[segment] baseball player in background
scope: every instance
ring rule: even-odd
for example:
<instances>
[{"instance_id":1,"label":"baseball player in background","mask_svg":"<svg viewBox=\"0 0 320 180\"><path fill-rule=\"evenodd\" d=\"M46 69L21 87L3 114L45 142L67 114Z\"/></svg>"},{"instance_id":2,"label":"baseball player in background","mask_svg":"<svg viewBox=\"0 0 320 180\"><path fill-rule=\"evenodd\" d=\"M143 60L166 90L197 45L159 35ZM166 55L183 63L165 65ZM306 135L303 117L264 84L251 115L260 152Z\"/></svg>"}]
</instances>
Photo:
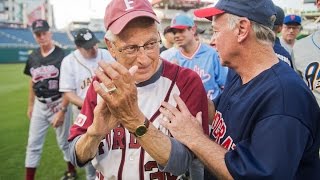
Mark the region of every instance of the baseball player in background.
<instances>
[{"instance_id":1,"label":"baseball player in background","mask_svg":"<svg viewBox=\"0 0 320 180\"><path fill-rule=\"evenodd\" d=\"M112 56L107 50L98 48L97 43L99 42L94 33L85 28L78 30L74 37L75 42L77 49L64 58L61 65L60 86L59 84L60 92L64 92L64 96L74 105L72 109L73 111L73 116L75 119L78 115L83 104L88 88L91 83L94 76L94 70L98 68L98 61L103 60L110 62L114 61ZM86 179L91 180L95 179L96 175L96 171L90 162L85 166L86 174Z\"/></svg>"},{"instance_id":2,"label":"baseball player in background","mask_svg":"<svg viewBox=\"0 0 320 180\"><path fill-rule=\"evenodd\" d=\"M159 125L159 120L163 118L159 114L159 108L162 101L173 102L173 94L179 94L186 102L192 113L199 111L203 111L203 132L208 133L207 110L207 104L201 103L207 100L206 94L200 78L194 71L176 65L164 60L159 57L160 39L158 25L159 21L148 0L112 0L106 8L104 21L107 32L105 38L109 51L117 61L112 63L99 62L100 70L95 71L96 76L88 90L81 112L71 129L70 140L70 152L72 162L80 166L84 165L90 160L100 173L99 179L149 180L154 179L177 179L176 175L184 174L194 157L187 148L170 137L170 133ZM172 144L177 144L180 154L175 157L180 170L174 174L169 173L170 169L164 167L168 161Z\"/></svg>"},{"instance_id":3,"label":"baseball player in background","mask_svg":"<svg viewBox=\"0 0 320 180\"><path fill-rule=\"evenodd\" d=\"M170 26L174 35L175 44L178 48L173 47L174 51L170 49L161 53L161 57L172 62L176 63L181 66L189 68L195 71L201 78L207 93L207 97L211 100L215 99L221 92L225 84L228 69L225 67L221 66L218 54L215 49L209 46L198 41L195 36L197 27L196 27L193 19L185 14L181 14L175 16L172 20Z\"/></svg>"},{"instance_id":4,"label":"baseball player in background","mask_svg":"<svg viewBox=\"0 0 320 180\"><path fill-rule=\"evenodd\" d=\"M26 153L25 168L26 166L26 173L25 180L34 180L36 169L39 163L46 134L50 126L54 127L58 144L63 153L64 159L67 162L68 168L63 178L74 177L76 176L74 166L69 162L67 138L69 134L69 129L71 125L69 114L67 111L68 102L62 98L62 93L59 92L59 87L60 65L65 55L64 51L53 43L52 38L52 34L49 30L49 26L47 21L39 19L32 23L32 29L34 37L40 47L32 52L27 60L24 72L27 75L31 77L28 104L28 109L27 114L30 120L28 143Z\"/></svg>"},{"instance_id":5,"label":"baseball player in background","mask_svg":"<svg viewBox=\"0 0 320 180\"><path fill-rule=\"evenodd\" d=\"M301 23L301 17L297 15L293 14L291 14L286 16L285 15L283 22L283 27L281 31L280 43L289 53L292 56L293 47L296 41L296 39L300 32L302 28Z\"/></svg>"},{"instance_id":6,"label":"baseball player in background","mask_svg":"<svg viewBox=\"0 0 320 180\"><path fill-rule=\"evenodd\" d=\"M318 28L318 30L307 37L304 38L298 41L295 45L293 50L295 67L296 69L303 78L307 84L310 89L311 89L317 100L319 107L320 105L320 31ZM316 5L319 10L320 8L320 0L316 0Z\"/></svg>"},{"instance_id":7,"label":"baseball player in background","mask_svg":"<svg viewBox=\"0 0 320 180\"><path fill-rule=\"evenodd\" d=\"M277 36L281 31L283 26L284 14L284 12L282 8L278 6L275 6L276 10L276 19L274 23L273 30L276 35L275 43L274 44L273 48L276 54L279 59L285 62L291 67L293 68L292 60L291 56L287 50L281 45L280 40Z\"/></svg>"}]
</instances>

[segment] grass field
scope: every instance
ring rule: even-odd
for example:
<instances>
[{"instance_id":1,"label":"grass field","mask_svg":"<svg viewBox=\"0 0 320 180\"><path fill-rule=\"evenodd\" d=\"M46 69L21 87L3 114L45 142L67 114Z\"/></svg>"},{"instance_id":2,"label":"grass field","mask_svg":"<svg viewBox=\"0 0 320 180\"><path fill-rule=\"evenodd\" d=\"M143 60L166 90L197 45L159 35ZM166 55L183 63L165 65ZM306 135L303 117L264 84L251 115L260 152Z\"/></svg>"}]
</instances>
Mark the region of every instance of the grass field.
<instances>
[{"instance_id":1,"label":"grass field","mask_svg":"<svg viewBox=\"0 0 320 180\"><path fill-rule=\"evenodd\" d=\"M0 64L0 121L1 119L0 134L0 180L13 180L24 179L25 168L24 167L25 153L28 134L29 121L26 114L28 91L28 85L29 77L23 74L24 64ZM57 145L53 128L50 129L47 135L39 167L38 166L36 177L37 180L58 180L66 169L66 165L63 160L62 154ZM78 168L79 179L85 179L84 170L79 170Z\"/></svg>"}]
</instances>

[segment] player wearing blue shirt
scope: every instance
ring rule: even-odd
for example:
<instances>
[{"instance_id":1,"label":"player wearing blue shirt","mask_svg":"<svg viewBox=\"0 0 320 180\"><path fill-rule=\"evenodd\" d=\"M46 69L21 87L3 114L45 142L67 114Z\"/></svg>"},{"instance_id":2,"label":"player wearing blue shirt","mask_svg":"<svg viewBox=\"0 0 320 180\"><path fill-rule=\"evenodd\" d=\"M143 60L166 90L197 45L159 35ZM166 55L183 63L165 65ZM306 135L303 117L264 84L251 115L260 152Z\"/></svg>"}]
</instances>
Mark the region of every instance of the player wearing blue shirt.
<instances>
[{"instance_id":1,"label":"player wearing blue shirt","mask_svg":"<svg viewBox=\"0 0 320 180\"><path fill-rule=\"evenodd\" d=\"M285 62L291 67L293 68L293 65L291 56L285 48L281 45L280 40L278 37L276 37L273 48L276 54L279 59ZM284 12L281 7L277 6L275 6L276 12L276 21L274 22L273 31L274 31L276 35L280 33L282 29L284 17Z\"/></svg>"},{"instance_id":2,"label":"player wearing blue shirt","mask_svg":"<svg viewBox=\"0 0 320 180\"><path fill-rule=\"evenodd\" d=\"M160 56L164 59L168 60L181 66L186 67L195 71L201 78L207 93L208 98L212 100L218 96L222 91L225 84L227 73L227 68L222 66L221 66L218 54L215 49L205 44L196 41L195 35L196 31L196 27L193 20L186 15L182 14L178 15L172 20L171 25L172 30L175 35L175 42L179 48L172 48L162 52Z\"/></svg>"}]
</instances>

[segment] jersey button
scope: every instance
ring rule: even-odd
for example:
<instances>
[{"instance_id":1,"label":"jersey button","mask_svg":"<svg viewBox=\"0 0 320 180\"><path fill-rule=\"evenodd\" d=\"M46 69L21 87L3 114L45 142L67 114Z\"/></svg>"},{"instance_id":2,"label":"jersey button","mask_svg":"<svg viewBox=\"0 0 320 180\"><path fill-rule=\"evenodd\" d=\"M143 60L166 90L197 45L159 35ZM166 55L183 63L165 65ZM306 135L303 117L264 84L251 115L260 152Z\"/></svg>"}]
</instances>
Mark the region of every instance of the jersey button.
<instances>
[{"instance_id":1,"label":"jersey button","mask_svg":"<svg viewBox=\"0 0 320 180\"><path fill-rule=\"evenodd\" d=\"M134 156L131 155L129 158L129 160L133 161L134 160Z\"/></svg>"}]
</instances>

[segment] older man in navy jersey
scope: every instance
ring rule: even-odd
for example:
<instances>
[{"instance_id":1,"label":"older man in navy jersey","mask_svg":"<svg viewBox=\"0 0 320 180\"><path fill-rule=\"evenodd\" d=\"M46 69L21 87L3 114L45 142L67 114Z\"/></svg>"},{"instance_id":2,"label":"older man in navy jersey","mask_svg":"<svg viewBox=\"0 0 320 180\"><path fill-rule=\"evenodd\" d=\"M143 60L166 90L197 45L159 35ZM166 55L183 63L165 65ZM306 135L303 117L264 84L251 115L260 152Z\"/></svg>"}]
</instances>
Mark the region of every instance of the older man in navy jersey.
<instances>
[{"instance_id":1,"label":"older man in navy jersey","mask_svg":"<svg viewBox=\"0 0 320 180\"><path fill-rule=\"evenodd\" d=\"M169 122L164 121L160 122L168 128L173 136L187 146L206 166L205 179L320 179L320 162L319 157L320 131L320 110L312 93L293 69L284 62L279 60L273 50L274 34L271 29L275 18L276 11L271 0L220 0L215 6L195 11L195 15L212 20L213 34L212 43L216 45L222 63L231 69L230 80L221 95L214 101L215 107L215 113L209 138L201 132L201 124L196 120L201 120L201 111L194 119L181 99L175 96L179 109L166 102L162 103L163 107L159 110L168 118ZM178 153L173 145L171 155L172 159ZM167 168L173 172L176 167L172 164L167 164Z\"/></svg>"}]
</instances>

